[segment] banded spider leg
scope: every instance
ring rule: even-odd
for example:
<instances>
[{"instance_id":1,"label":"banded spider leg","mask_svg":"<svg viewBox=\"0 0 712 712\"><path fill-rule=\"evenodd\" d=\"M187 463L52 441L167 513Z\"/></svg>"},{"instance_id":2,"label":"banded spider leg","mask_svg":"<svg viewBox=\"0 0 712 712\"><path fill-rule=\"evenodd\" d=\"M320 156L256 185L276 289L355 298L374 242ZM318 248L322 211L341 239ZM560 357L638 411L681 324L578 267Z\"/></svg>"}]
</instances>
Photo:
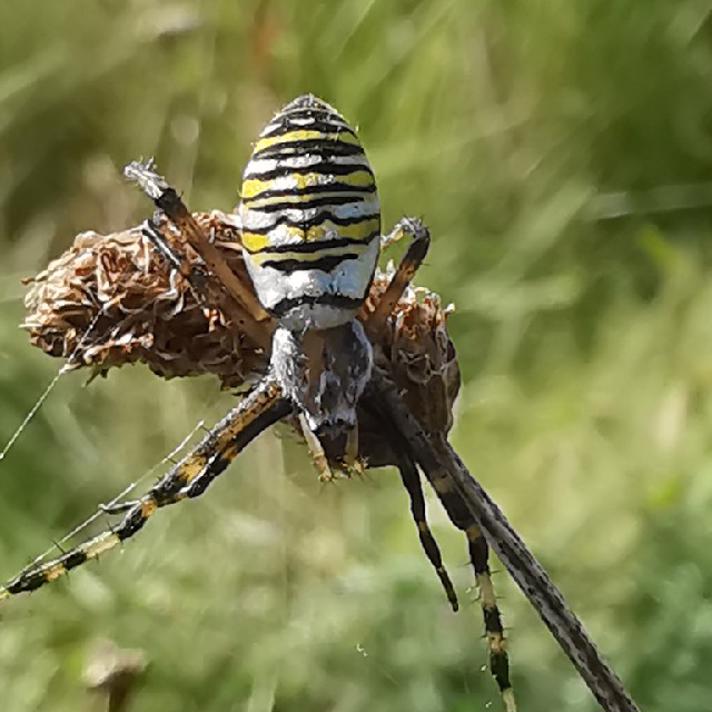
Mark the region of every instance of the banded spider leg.
<instances>
[{"instance_id":1,"label":"banded spider leg","mask_svg":"<svg viewBox=\"0 0 712 712\"><path fill-rule=\"evenodd\" d=\"M385 370L377 367L364 397L365 404L373 414L377 416L382 426L387 429L401 459L410 461L420 467L437 495L451 522L467 536L469 554L479 592L489 653L490 670L500 690L506 712L516 712L516 703L509 675L509 663L506 640L499 610L491 580L488 558L489 547L475 518L457 489L453 479L434 457L426 459L419 456L418 451L412 447L399 423L394 420L394 414L414 424L412 430L430 444L424 449L438 452L445 447L443 436L432 436L423 432L414 415L408 411L397 392L397 388Z\"/></svg>"},{"instance_id":2,"label":"banded spider leg","mask_svg":"<svg viewBox=\"0 0 712 712\"><path fill-rule=\"evenodd\" d=\"M411 217L403 217L394 227L389 234L382 238L382 245L386 246L406 237L410 238L410 243L404 256L392 275L390 283L380 298L373 312L364 317L365 327L370 338L373 343L379 343L388 320L401 297L425 259L430 245L430 234L428 228L420 219Z\"/></svg>"},{"instance_id":3,"label":"banded spider leg","mask_svg":"<svg viewBox=\"0 0 712 712\"><path fill-rule=\"evenodd\" d=\"M28 567L0 589L0 600L19 593L32 591L66 574L71 570L109 551L139 532L151 516L160 508L177 503L185 499L200 496L216 477L223 473L228 466L253 439L271 425L291 412L291 405L282 398L281 390L271 379L265 378L235 407L177 464L144 495L133 501L121 503L105 509L110 513L124 513L119 524L68 550L55 559Z\"/></svg>"},{"instance_id":4,"label":"banded spider leg","mask_svg":"<svg viewBox=\"0 0 712 712\"><path fill-rule=\"evenodd\" d=\"M235 324L257 344L268 349L271 335L270 316L261 305L253 291L234 272L218 249L210 240L183 202L178 193L156 170L152 160L144 163L136 161L125 166L124 174L128 179L136 183L162 213L166 215L176 228L180 239L188 243L203 260L208 268L212 283L226 290L232 301L221 304ZM167 259L171 265L182 273L186 269L179 258L172 254L170 247L162 237L155 220L147 222L144 233ZM193 284L193 290L199 300L204 290L204 284Z\"/></svg>"},{"instance_id":5,"label":"banded spider leg","mask_svg":"<svg viewBox=\"0 0 712 712\"><path fill-rule=\"evenodd\" d=\"M423 472L435 491L453 524L466 534L470 561L473 567L481 605L489 653L490 670L501 692L507 712L514 712L516 706L509 677L509 662L503 625L492 582L489 564L489 547L476 522L453 487L451 479L439 472L423 468ZM366 321L366 329L373 342L380 342L388 320L395 306L425 258L429 247L430 238L428 229L419 219L405 217L399 222L384 240L385 245L408 235L412 240L376 308ZM441 564L440 553L424 518L424 509L419 508L418 489L422 498L416 464L406 451L405 445L394 427L385 415L381 419L384 427L388 428L391 441L396 449L402 479L411 496L412 512L420 533L422 546L440 578L451 605L457 611L457 603L448 578ZM365 397L371 410L376 410L374 399Z\"/></svg>"},{"instance_id":6,"label":"banded spider leg","mask_svg":"<svg viewBox=\"0 0 712 712\"><path fill-rule=\"evenodd\" d=\"M33 590L64 575L74 568L110 550L142 529L148 519L161 507L199 496L216 477L221 474L245 446L262 431L291 412L292 405L283 399L280 387L268 375L206 435L204 439L143 496L136 500L118 503L102 509L108 513L124 515L119 524L76 546L47 562L30 565L0 589L0 600L19 593ZM155 219L146 221L142 232L165 258L170 268L179 271L191 286L194 297L201 304L219 307L260 346L269 338L270 331L259 325L260 320L266 321L263 310L212 245L174 190L153 169L152 164L133 163L125 169L127 176L136 181L157 204L166 205L170 211L167 215L184 239L202 256L202 250L215 259L204 258L209 267L225 275L225 270L229 270L228 284L239 285L239 289L228 290L228 295L219 292L219 285L212 277L190 267L171 248Z\"/></svg>"},{"instance_id":7,"label":"banded spider leg","mask_svg":"<svg viewBox=\"0 0 712 712\"><path fill-rule=\"evenodd\" d=\"M419 474L415 462L403 452L400 454L398 467L402 482L409 495L412 518L416 525L421 545L428 559L438 575L449 602L454 612L458 611L459 603L451 580L444 566L440 550L427 522L424 496Z\"/></svg>"},{"instance_id":8,"label":"banded spider leg","mask_svg":"<svg viewBox=\"0 0 712 712\"><path fill-rule=\"evenodd\" d=\"M124 514L118 526L80 544L53 560L28 567L0 590L0 600L14 594L35 589L109 550L138 532L158 508L200 495L256 435L292 411L293 405L284 398L278 384L268 375L192 451L141 498L107 508L108 512ZM250 288L237 277L188 211L175 190L148 164L135 163L126 168L126 176L136 181L174 225L179 236L201 255L208 269L206 273L186 265L173 252L156 220L146 222L143 233L164 256L171 268L179 271L188 281L197 300L202 304L221 307L236 326L257 344L268 349L273 325ZM468 533L472 558L481 594L491 655L491 667L503 691L508 688L506 651L487 565L487 547L471 519L463 519L458 503L449 499L434 474L425 471L452 520ZM405 234L413 239L372 314L362 316L366 330L373 344L379 343L394 308L427 253L430 235L421 221L405 217L385 239L392 240ZM402 481L410 497L412 513L424 551L437 573L453 609L457 610L457 599L438 548L426 521L424 499L416 465L412 459L400 457L398 463ZM347 443L347 459L356 459L358 444L350 439Z\"/></svg>"}]
</instances>

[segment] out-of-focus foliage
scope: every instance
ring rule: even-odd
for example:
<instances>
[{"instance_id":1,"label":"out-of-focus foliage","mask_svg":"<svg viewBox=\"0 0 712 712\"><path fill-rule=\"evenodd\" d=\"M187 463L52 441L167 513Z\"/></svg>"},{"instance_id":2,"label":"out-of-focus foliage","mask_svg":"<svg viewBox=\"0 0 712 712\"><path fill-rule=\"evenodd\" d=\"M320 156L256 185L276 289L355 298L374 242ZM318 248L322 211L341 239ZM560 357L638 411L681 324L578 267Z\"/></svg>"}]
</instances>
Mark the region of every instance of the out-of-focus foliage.
<instances>
[{"instance_id":1,"label":"out-of-focus foliage","mask_svg":"<svg viewBox=\"0 0 712 712\"><path fill-rule=\"evenodd\" d=\"M151 154L196 210L233 206L243 164L259 127L283 102L307 90L323 96L358 125L379 180L387 224L406 212L425 216L434 236L432 254L418 278L458 305L451 325L466 380L453 441L554 576L647 712L710 710L712 554L708 535L712 490L712 26L709 3L692 0L501 2L497 0L209 0L189 2L162 0L6 0L0 6L0 435L6 441L59 365L31 349L16 326L21 317L19 278L40 268L84 229L111 230L137 223L151 207L120 179L120 167L130 159ZM477 604L453 616L419 547L398 478L388 470L326 488L318 484L300 446L271 435L263 436L205 497L161 514L123 553L75 572L70 579L2 607L0 623L0 697L2 710L72 712L85 704L80 674L85 653L99 636L145 650L150 664L135 710L471 710L499 704L487 672ZM80 374L64 378L0 468L0 574L6 578L159 460L201 419L216 419L232 402L212 381L161 382L135 367L83 388ZM513 677L524 710L595 709L590 697L524 599L502 574L495 577L510 634ZM434 502L430 514L463 598L471 579L461 538Z\"/></svg>"}]
</instances>

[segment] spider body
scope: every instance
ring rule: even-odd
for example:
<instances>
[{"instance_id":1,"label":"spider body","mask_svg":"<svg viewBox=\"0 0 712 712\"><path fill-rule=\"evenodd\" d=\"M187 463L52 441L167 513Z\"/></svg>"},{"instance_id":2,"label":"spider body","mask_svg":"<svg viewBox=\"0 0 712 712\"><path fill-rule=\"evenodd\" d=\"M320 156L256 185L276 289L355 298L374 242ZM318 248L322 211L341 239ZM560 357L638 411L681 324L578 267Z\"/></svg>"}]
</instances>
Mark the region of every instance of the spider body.
<instances>
[{"instance_id":1,"label":"spider body","mask_svg":"<svg viewBox=\"0 0 712 712\"><path fill-rule=\"evenodd\" d=\"M304 415L308 429L328 441L355 430L356 424L356 405L371 374L372 347L361 325L354 320L371 284L380 248L380 208L374 176L356 133L335 109L309 93L290 102L264 127L244 172L239 209L243 256L260 304L279 321L272 345L271 368L284 391Z\"/></svg>"},{"instance_id":2,"label":"spider body","mask_svg":"<svg viewBox=\"0 0 712 712\"><path fill-rule=\"evenodd\" d=\"M377 464L396 463L410 500L411 512L424 551L437 574L454 611L458 608L457 597L428 524L417 464L373 389L374 361L378 360L380 373L388 372L400 350L392 329L399 320L397 307L428 250L430 233L420 220L405 217L383 241L387 243L407 234L412 240L398 267L389 272L375 302L369 294L381 242L380 208L373 174L356 134L332 107L308 94L286 105L263 130L244 175L237 218L225 219L239 232L240 248L249 280L242 270L233 270L213 238L189 212L176 190L155 172L152 162L129 164L124 174L139 184L171 225L156 218L146 221L139 232L158 256L168 285L184 283L203 317L218 310L238 349L246 343L270 362L250 375L259 377L252 390L156 483L140 497L100 507L105 513L122 516L117 524L48 561L41 557L0 588L0 600L39 588L130 539L163 507L200 496L258 434L280 420L297 415L317 467L326 475L330 464L358 470L360 452ZM480 591L493 671L505 699L512 699L504 634L489 576L487 544L476 521L452 489L452 483L433 466L425 472L454 524L465 532ZM414 352L406 359L409 385L424 394L421 412L426 421L437 420L438 397L431 397L427 386L442 357L449 363L449 340L432 338L432 352L415 338ZM357 406L371 421L380 449L358 446ZM443 438L451 422L450 413L431 433L436 439ZM64 304L57 291L46 290L52 309ZM402 330L417 335L401 309ZM82 291L82 304L96 305ZM92 324L104 314L101 309L92 318ZM68 285L75 284L77 275L69 275ZM153 308L157 300L150 298L145 306Z\"/></svg>"}]
</instances>

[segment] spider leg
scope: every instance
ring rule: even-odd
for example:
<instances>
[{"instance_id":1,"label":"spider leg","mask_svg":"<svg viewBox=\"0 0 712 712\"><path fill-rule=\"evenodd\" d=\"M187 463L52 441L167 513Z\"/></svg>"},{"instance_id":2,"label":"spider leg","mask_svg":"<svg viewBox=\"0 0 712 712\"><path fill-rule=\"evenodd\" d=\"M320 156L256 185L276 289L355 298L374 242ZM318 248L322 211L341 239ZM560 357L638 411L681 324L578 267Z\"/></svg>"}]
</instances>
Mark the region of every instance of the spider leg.
<instances>
[{"instance_id":1,"label":"spider leg","mask_svg":"<svg viewBox=\"0 0 712 712\"><path fill-rule=\"evenodd\" d=\"M409 457L403 456L398 466L403 484L409 495L412 516L417 528L422 548L435 570L442 584L453 611L457 612L459 605L453 585L444 566L439 548L426 520L425 502L419 474L415 464Z\"/></svg>"},{"instance_id":2,"label":"spider leg","mask_svg":"<svg viewBox=\"0 0 712 712\"><path fill-rule=\"evenodd\" d=\"M516 708L509 676L509 664L507 650L507 644L492 582L488 559L489 547L478 526L472 524L466 531L471 562L475 572L475 578L479 593L490 657L490 670L498 685L505 701L506 709L513 712Z\"/></svg>"},{"instance_id":3,"label":"spider leg","mask_svg":"<svg viewBox=\"0 0 712 712\"><path fill-rule=\"evenodd\" d=\"M128 500L124 502L116 502L112 504L100 504L98 508L100 512L110 515L112 515L124 513L134 507L139 501L137 498L132 500Z\"/></svg>"},{"instance_id":4,"label":"spider leg","mask_svg":"<svg viewBox=\"0 0 712 712\"><path fill-rule=\"evenodd\" d=\"M186 498L199 496L216 477L221 474L246 445L269 426L289 413L292 406L282 398L282 391L272 379L266 377L234 408L175 466L143 496L134 502L127 502L124 516L119 524L70 549L59 557L41 564L29 566L0 589L0 600L19 593L33 590L60 577L84 563L114 548L140 531L151 516L161 507L176 503Z\"/></svg>"},{"instance_id":5,"label":"spider leg","mask_svg":"<svg viewBox=\"0 0 712 712\"><path fill-rule=\"evenodd\" d=\"M251 338L254 343L267 350L271 340L270 331L254 319L243 306L222 288L218 288L208 279L206 275L192 265L174 250L155 220L149 218L142 226L142 233L151 243L158 252L167 260L168 264L185 278L197 303L203 306L220 308L229 319Z\"/></svg>"},{"instance_id":6,"label":"spider leg","mask_svg":"<svg viewBox=\"0 0 712 712\"><path fill-rule=\"evenodd\" d=\"M424 260L430 244L430 236L428 228L420 219L405 217L400 220L391 232L382 240L386 244L397 240L406 235L411 236L411 242L404 256L393 275L389 284L372 313L366 319L365 326L372 341L378 343L388 319L409 283Z\"/></svg>"},{"instance_id":7,"label":"spider leg","mask_svg":"<svg viewBox=\"0 0 712 712\"><path fill-rule=\"evenodd\" d=\"M307 448L317 471L319 480L323 482L332 482L335 478L333 473L329 465L327 456L321 443L316 435L310 428L304 415L300 413L298 418L301 429L306 442Z\"/></svg>"},{"instance_id":8,"label":"spider leg","mask_svg":"<svg viewBox=\"0 0 712 712\"><path fill-rule=\"evenodd\" d=\"M186 207L176 190L169 185L166 180L155 171L153 161L143 163L134 161L125 167L124 173L127 178L136 182L139 186L168 217L176 226L191 246L202 258L210 270L227 290L247 311L254 321L259 322L269 320L269 316L259 302L255 295L237 276Z\"/></svg>"},{"instance_id":9,"label":"spider leg","mask_svg":"<svg viewBox=\"0 0 712 712\"><path fill-rule=\"evenodd\" d=\"M346 436L346 441L344 453L344 464L349 475L354 474L359 476L363 475L365 468L365 463L359 459L359 442L358 425L349 430Z\"/></svg>"},{"instance_id":10,"label":"spider leg","mask_svg":"<svg viewBox=\"0 0 712 712\"><path fill-rule=\"evenodd\" d=\"M477 524L453 486L451 478L445 474L426 471L426 475L451 520L456 527L465 532L467 537L469 554L479 592L489 653L490 670L500 690L507 712L516 712L516 704L509 674L509 662L506 639L492 582L488 559L489 547Z\"/></svg>"},{"instance_id":11,"label":"spider leg","mask_svg":"<svg viewBox=\"0 0 712 712\"><path fill-rule=\"evenodd\" d=\"M506 712L516 712L516 703L509 676L509 662L505 637L488 565L488 546L474 518L455 488L451 477L437 466L427 467L419 462L424 475L435 491L451 522L467 535L469 552L479 590L489 654L490 670L500 690ZM382 395L374 388L372 382L361 401L361 405L380 423L390 442L407 489L413 484L406 484L404 470L409 465L415 470L414 460L408 445L396 424L392 421L382 405ZM411 499L412 508L415 502Z\"/></svg>"},{"instance_id":12,"label":"spider leg","mask_svg":"<svg viewBox=\"0 0 712 712\"><path fill-rule=\"evenodd\" d=\"M444 566L439 548L427 522L424 497L417 466L407 451L403 439L391 422L382 417L376 400L369 398L361 400L361 405L383 428L389 439L394 452L401 479L410 499L411 514L416 525L421 545L428 559L437 573L453 611L458 611L459 605L452 582Z\"/></svg>"}]
</instances>

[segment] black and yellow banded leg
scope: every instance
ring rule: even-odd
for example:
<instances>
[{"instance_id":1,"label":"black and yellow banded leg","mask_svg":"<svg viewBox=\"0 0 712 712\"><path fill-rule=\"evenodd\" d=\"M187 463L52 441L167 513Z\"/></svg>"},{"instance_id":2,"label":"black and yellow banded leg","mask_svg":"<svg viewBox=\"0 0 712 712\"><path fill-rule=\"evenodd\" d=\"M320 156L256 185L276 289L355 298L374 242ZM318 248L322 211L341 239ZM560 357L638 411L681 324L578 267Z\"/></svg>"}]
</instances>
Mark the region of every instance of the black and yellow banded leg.
<instances>
[{"instance_id":1,"label":"black and yellow banded leg","mask_svg":"<svg viewBox=\"0 0 712 712\"><path fill-rule=\"evenodd\" d=\"M130 180L136 182L143 191L177 228L181 236L200 256L220 284L236 302L231 318L236 319L243 330L259 345L266 346L264 339L270 336L269 330L259 327L260 322L268 322L272 319L259 302L251 286L241 281L183 202L178 193L164 178L155 171L155 165L151 160L145 163L133 162L124 167L124 175ZM158 247L165 256L166 251Z\"/></svg>"},{"instance_id":2,"label":"black and yellow banded leg","mask_svg":"<svg viewBox=\"0 0 712 712\"><path fill-rule=\"evenodd\" d=\"M282 398L281 390L272 379L265 379L204 437L202 441L143 496L136 501L118 506L126 512L118 525L74 547L55 559L41 564L30 566L0 589L0 600L19 593L32 591L60 577L89 560L95 559L136 534L159 508L202 494L210 483L221 473L248 443L273 423L289 414L292 406Z\"/></svg>"},{"instance_id":3,"label":"black and yellow banded leg","mask_svg":"<svg viewBox=\"0 0 712 712\"><path fill-rule=\"evenodd\" d=\"M186 281L196 302L203 307L220 309L228 319L257 345L264 349L268 349L271 341L271 330L253 319L244 307L239 304L223 287L213 280L211 275L184 258L176 252L163 233L161 227L155 219L148 219L141 226L142 234L164 258L173 270L177 271Z\"/></svg>"},{"instance_id":4,"label":"black and yellow banded leg","mask_svg":"<svg viewBox=\"0 0 712 712\"><path fill-rule=\"evenodd\" d=\"M441 554L436 541L427 523L424 497L419 474L416 464L406 451L402 437L389 419L382 417L379 399L371 396L362 399L360 405L382 428L384 436L389 440L402 481L410 499L411 514L416 525L421 545L427 557L438 575L447 597L454 611L458 611L459 605L453 585L443 563Z\"/></svg>"},{"instance_id":5,"label":"black and yellow banded leg","mask_svg":"<svg viewBox=\"0 0 712 712\"><path fill-rule=\"evenodd\" d=\"M488 560L489 548L476 523L456 489L452 478L443 472L427 472L425 473L454 525L465 533L467 537L470 560L474 569L484 621L485 634L488 646L490 670L500 690L506 712L516 712L516 703L509 675L509 661L506 640L492 582Z\"/></svg>"},{"instance_id":6,"label":"black and yellow banded leg","mask_svg":"<svg viewBox=\"0 0 712 712\"><path fill-rule=\"evenodd\" d=\"M308 450L318 474L319 480L323 482L332 482L335 478L328 462L327 456L321 443L316 435L310 428L304 414L300 413L298 417L299 422Z\"/></svg>"},{"instance_id":7,"label":"black and yellow banded leg","mask_svg":"<svg viewBox=\"0 0 712 712\"><path fill-rule=\"evenodd\" d=\"M369 315L364 325L372 341L378 343L387 321L404 292L427 255L430 243L430 237L429 230L422 221L416 218L405 217L400 220L389 235L384 238L385 243L396 241L403 236L410 236L411 242L403 258L396 269L388 286L377 304L373 313Z\"/></svg>"},{"instance_id":8,"label":"black and yellow banded leg","mask_svg":"<svg viewBox=\"0 0 712 712\"><path fill-rule=\"evenodd\" d=\"M509 663L507 649L507 644L492 581L488 558L489 548L485 539L477 525L472 524L466 530L469 552L475 575L484 621L485 634L488 641L490 670L500 689L505 706L506 712L516 712L516 705L509 674Z\"/></svg>"},{"instance_id":9,"label":"black and yellow banded leg","mask_svg":"<svg viewBox=\"0 0 712 712\"><path fill-rule=\"evenodd\" d=\"M457 612L459 607L458 600L451 580L444 566L438 545L427 523L424 497L419 475L416 465L411 459L404 455L400 459L398 467L403 484L409 495L412 516L417 528L421 545L427 557L436 571L453 611Z\"/></svg>"}]
</instances>

